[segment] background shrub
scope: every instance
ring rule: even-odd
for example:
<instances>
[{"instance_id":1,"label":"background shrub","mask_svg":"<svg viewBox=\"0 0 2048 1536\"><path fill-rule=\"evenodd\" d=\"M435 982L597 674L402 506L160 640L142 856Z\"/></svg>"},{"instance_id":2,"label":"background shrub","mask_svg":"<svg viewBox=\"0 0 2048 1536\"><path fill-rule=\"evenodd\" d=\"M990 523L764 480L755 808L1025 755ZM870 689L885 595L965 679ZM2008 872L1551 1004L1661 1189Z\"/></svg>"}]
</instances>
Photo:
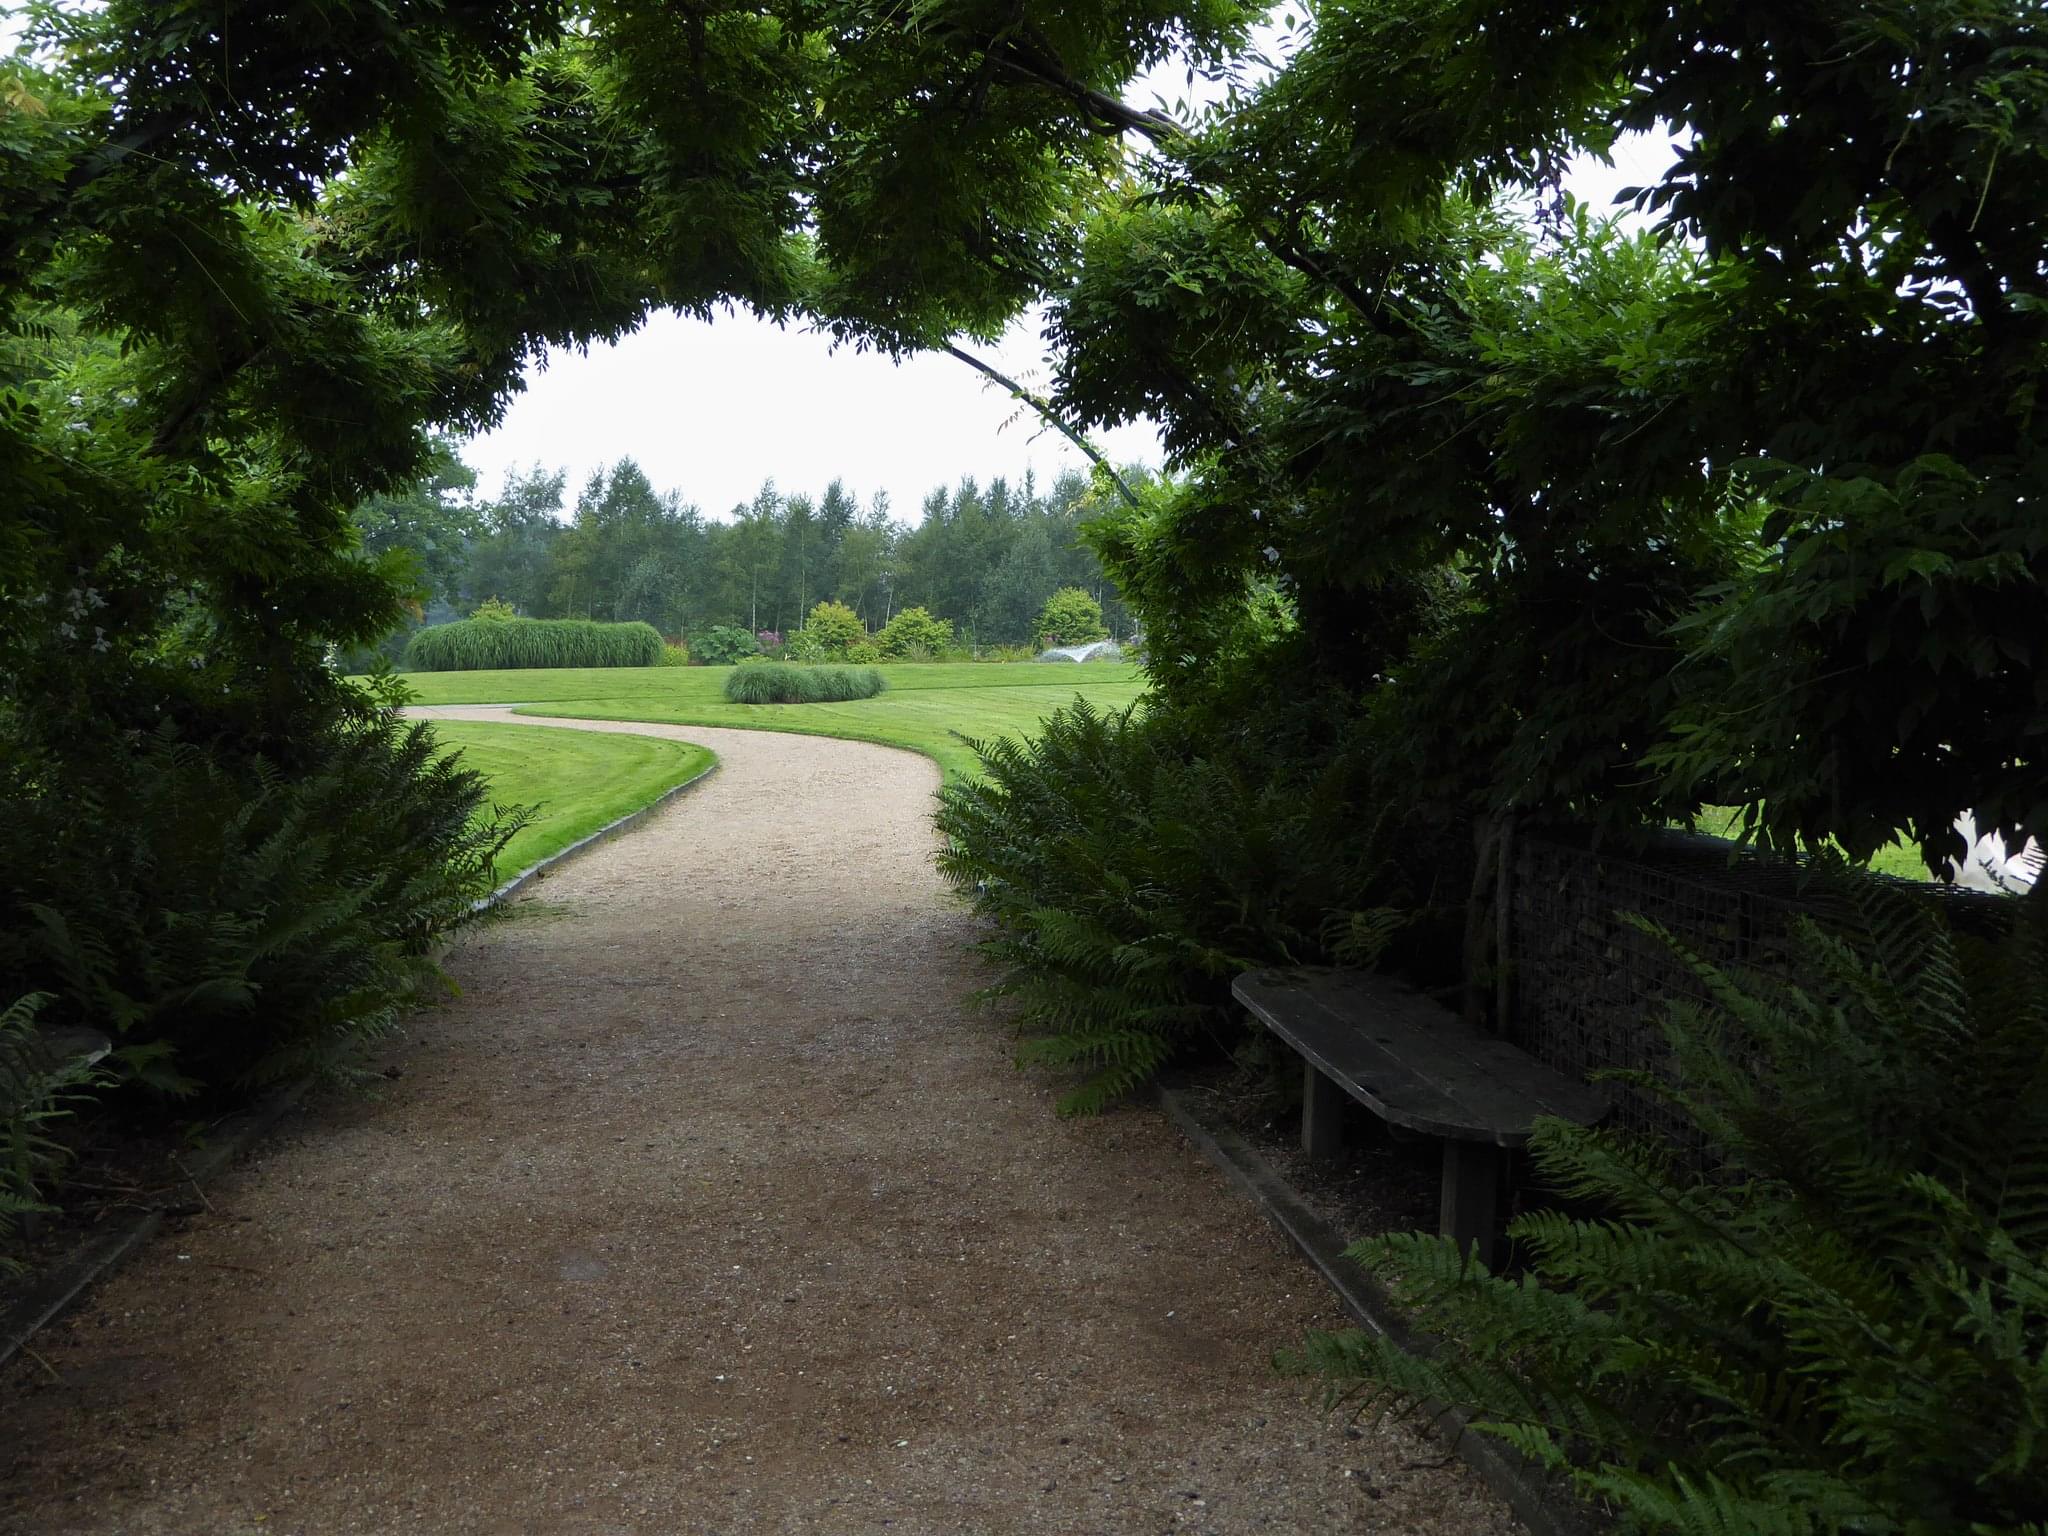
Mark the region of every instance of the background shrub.
<instances>
[{"instance_id":1,"label":"background shrub","mask_svg":"<svg viewBox=\"0 0 2048 1536\"><path fill-rule=\"evenodd\" d=\"M881 659L878 647L870 641L862 641L848 647L846 658L851 665L872 666Z\"/></svg>"},{"instance_id":2,"label":"background shrub","mask_svg":"<svg viewBox=\"0 0 2048 1536\"><path fill-rule=\"evenodd\" d=\"M664 660L664 645L659 633L647 623L602 623L585 620L473 619L420 629L412 637L405 651L405 667L415 672L493 669L657 666Z\"/></svg>"},{"instance_id":3,"label":"background shrub","mask_svg":"<svg viewBox=\"0 0 2048 1536\"><path fill-rule=\"evenodd\" d=\"M823 601L814 606L801 629L789 637L783 648L783 655L794 661L847 661L853 646L867 642L867 632L860 618L849 606L833 601Z\"/></svg>"},{"instance_id":4,"label":"background shrub","mask_svg":"<svg viewBox=\"0 0 2048 1536\"><path fill-rule=\"evenodd\" d=\"M740 626L720 625L698 632L689 640L689 651L696 661L709 665L731 665L759 652L761 646L754 633Z\"/></svg>"},{"instance_id":5,"label":"background shrub","mask_svg":"<svg viewBox=\"0 0 2048 1536\"><path fill-rule=\"evenodd\" d=\"M693 659L686 645L679 643L665 643L659 665L665 667L681 667L690 665Z\"/></svg>"},{"instance_id":6,"label":"background shrub","mask_svg":"<svg viewBox=\"0 0 2048 1536\"><path fill-rule=\"evenodd\" d=\"M869 698L883 692L887 684L874 667L793 665L776 661L737 667L725 680L724 695L731 702L753 704L834 702Z\"/></svg>"},{"instance_id":7,"label":"background shrub","mask_svg":"<svg viewBox=\"0 0 2048 1536\"><path fill-rule=\"evenodd\" d=\"M915 606L896 613L874 636L876 647L883 658L894 660L922 660L942 656L952 647L954 637L952 621L934 616L923 606Z\"/></svg>"},{"instance_id":8,"label":"background shrub","mask_svg":"<svg viewBox=\"0 0 2048 1536\"><path fill-rule=\"evenodd\" d=\"M1046 601L1033 625L1032 638L1038 647L1084 644L1108 637L1108 631L1100 603L1085 590L1077 587L1066 587L1058 590Z\"/></svg>"}]
</instances>

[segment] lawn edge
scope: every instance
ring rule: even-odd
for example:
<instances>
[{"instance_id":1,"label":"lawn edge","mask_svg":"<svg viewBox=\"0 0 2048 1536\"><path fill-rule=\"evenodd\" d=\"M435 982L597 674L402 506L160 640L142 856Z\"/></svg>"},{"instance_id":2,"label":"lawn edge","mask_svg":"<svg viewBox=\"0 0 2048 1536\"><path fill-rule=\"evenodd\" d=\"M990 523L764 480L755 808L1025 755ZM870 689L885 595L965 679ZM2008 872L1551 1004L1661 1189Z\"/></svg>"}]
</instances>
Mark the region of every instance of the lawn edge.
<instances>
[{"instance_id":1,"label":"lawn edge","mask_svg":"<svg viewBox=\"0 0 2048 1536\"><path fill-rule=\"evenodd\" d=\"M1272 1223L1324 1278L1349 1313L1361 1324L1412 1355L1428 1356L1439 1343L1400 1309L1375 1277L1344 1255L1349 1244L1263 1156L1232 1128L1202 1111L1189 1093L1163 1083L1157 1089L1157 1100L1172 1124ZM1424 1405L1425 1412L1445 1430L1453 1450L1514 1513L1533 1536L1590 1536L1601 1528L1587 1508L1502 1440L1469 1430L1469 1418L1446 1405L1433 1402Z\"/></svg>"},{"instance_id":2,"label":"lawn edge","mask_svg":"<svg viewBox=\"0 0 2048 1536\"><path fill-rule=\"evenodd\" d=\"M0 1318L0 1371L5 1371L24 1352L39 1360L28 1347L35 1336L81 1304L92 1291L157 1234L166 1219L166 1209L159 1207L136 1212L109 1230L88 1234L42 1274ZM227 1128L200 1152L182 1162L188 1181L204 1202L203 1185L211 1182L299 1104L313 1085L310 1077L282 1089L224 1123ZM510 878L470 906L474 916L494 908L559 865L631 829L707 778L721 766L714 752L709 763L636 810L627 813Z\"/></svg>"},{"instance_id":3,"label":"lawn edge","mask_svg":"<svg viewBox=\"0 0 2048 1536\"><path fill-rule=\"evenodd\" d=\"M930 749L875 734L800 728L756 721L652 719L642 716L595 716L569 709L554 709L549 702L516 707L506 706L514 716L538 719L608 721L612 723L660 725L688 731L691 727L719 730L752 731L768 734L783 734L877 746L918 756L940 768L942 788L962 778ZM800 706L746 706L751 707L804 707Z\"/></svg>"},{"instance_id":4,"label":"lawn edge","mask_svg":"<svg viewBox=\"0 0 2048 1536\"><path fill-rule=\"evenodd\" d=\"M710 761L690 776L670 786L644 805L619 817L512 876L472 905L472 912L480 914L497 906L535 880L554 870L560 864L632 829L719 770L720 760L716 753L698 743L689 743L710 754ZM588 717L540 716L538 718L584 718ZM588 734L621 734L593 731ZM661 723L657 722L616 722L621 723Z\"/></svg>"}]
</instances>

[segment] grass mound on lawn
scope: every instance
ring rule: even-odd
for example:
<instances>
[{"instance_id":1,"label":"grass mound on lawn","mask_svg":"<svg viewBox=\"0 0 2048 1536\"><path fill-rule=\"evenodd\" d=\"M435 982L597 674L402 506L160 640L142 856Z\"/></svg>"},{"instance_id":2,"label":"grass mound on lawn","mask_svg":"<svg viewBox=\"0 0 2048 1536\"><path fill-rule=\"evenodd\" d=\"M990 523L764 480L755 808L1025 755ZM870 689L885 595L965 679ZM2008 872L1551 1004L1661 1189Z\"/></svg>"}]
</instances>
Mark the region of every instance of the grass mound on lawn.
<instances>
[{"instance_id":1,"label":"grass mound on lawn","mask_svg":"<svg viewBox=\"0 0 2048 1536\"><path fill-rule=\"evenodd\" d=\"M747 704L831 703L871 698L882 692L886 685L879 671L872 667L769 664L737 666L725 680L723 692L729 702Z\"/></svg>"}]
</instances>

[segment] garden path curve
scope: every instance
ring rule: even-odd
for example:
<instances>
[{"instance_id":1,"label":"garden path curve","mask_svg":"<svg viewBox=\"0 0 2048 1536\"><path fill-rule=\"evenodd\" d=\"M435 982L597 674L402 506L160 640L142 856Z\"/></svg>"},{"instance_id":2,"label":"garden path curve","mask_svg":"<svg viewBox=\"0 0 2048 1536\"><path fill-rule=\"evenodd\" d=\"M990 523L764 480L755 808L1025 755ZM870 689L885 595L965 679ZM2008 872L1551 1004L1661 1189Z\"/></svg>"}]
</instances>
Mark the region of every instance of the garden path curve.
<instances>
[{"instance_id":1,"label":"garden path curve","mask_svg":"<svg viewBox=\"0 0 2048 1536\"><path fill-rule=\"evenodd\" d=\"M1396 1425L1349 1425L1268 1365L1272 1348L1340 1320L1319 1280L1153 1110L1060 1122L1043 1085L1012 1070L1005 1031L962 1005L981 977L967 949L974 925L931 870L933 765L890 748L785 734L611 723L527 721L689 739L719 753L722 770L634 830L539 880L449 957L462 995L414 1021L382 1094L305 1111L210 1190L211 1209L172 1229L56 1328L0 1384L0 1530L11 1532L843 1533L1513 1531L1510 1519L1464 1467ZM502 709L421 712L512 720Z\"/></svg>"}]
</instances>

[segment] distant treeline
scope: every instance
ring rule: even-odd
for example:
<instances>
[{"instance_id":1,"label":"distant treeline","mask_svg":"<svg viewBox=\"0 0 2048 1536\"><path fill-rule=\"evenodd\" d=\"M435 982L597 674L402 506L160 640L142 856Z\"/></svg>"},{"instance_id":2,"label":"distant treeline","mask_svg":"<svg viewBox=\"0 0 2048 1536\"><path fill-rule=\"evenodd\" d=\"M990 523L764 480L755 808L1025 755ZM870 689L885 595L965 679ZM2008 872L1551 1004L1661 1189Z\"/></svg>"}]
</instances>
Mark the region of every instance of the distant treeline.
<instances>
[{"instance_id":1,"label":"distant treeline","mask_svg":"<svg viewBox=\"0 0 2048 1536\"><path fill-rule=\"evenodd\" d=\"M1075 528L1091 511L1087 477L1068 471L1042 489L1028 475L1021 486L968 479L928 495L914 527L894 520L884 494L863 505L836 479L818 497L780 492L772 483L724 517L708 517L674 491L658 491L631 458L593 474L570 505L563 471L513 473L495 498L475 494L476 477L450 448L433 477L403 497L374 498L355 513L366 555L411 550L431 598L422 618L440 621L465 614L494 597L531 617L646 622L670 638L686 638L720 624L789 633L821 599L843 601L873 630L902 608L920 606L952 622L962 642L981 645L1024 645L1046 600L1061 587L1081 587L1100 598L1112 634L1127 633L1130 617ZM386 646L395 658L407 636L400 632Z\"/></svg>"}]
</instances>

